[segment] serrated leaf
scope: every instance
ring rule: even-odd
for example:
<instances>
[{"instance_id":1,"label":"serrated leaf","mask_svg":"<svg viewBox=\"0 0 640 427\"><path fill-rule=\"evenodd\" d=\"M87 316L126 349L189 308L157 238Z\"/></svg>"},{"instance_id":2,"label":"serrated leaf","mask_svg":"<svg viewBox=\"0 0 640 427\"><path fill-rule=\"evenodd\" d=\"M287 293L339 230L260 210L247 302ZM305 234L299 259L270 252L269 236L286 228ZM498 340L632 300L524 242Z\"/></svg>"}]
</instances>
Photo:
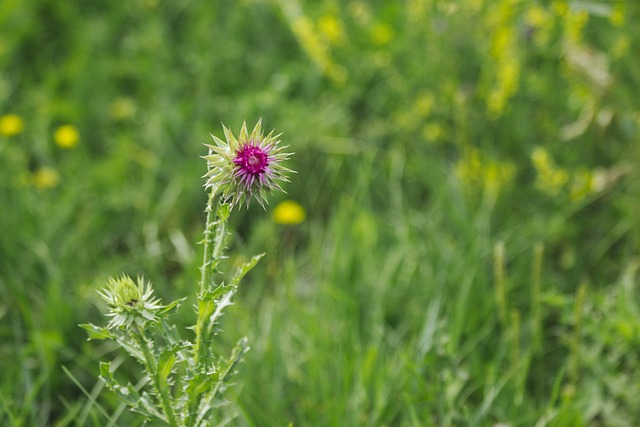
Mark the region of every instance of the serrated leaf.
<instances>
[{"instance_id":1,"label":"serrated leaf","mask_svg":"<svg viewBox=\"0 0 640 427\"><path fill-rule=\"evenodd\" d=\"M111 371L111 366L110 362L100 362L100 377L106 384L109 389L122 401L133 408L137 407L140 399L138 392L135 389L130 383L125 386L121 385L114 377Z\"/></svg>"},{"instance_id":2,"label":"serrated leaf","mask_svg":"<svg viewBox=\"0 0 640 427\"><path fill-rule=\"evenodd\" d=\"M213 289L205 291L202 295L199 296L199 300L207 302L212 301L218 298L228 291L233 289L233 287L229 285L223 283Z\"/></svg>"},{"instance_id":3,"label":"serrated leaf","mask_svg":"<svg viewBox=\"0 0 640 427\"><path fill-rule=\"evenodd\" d=\"M180 299L176 300L165 306L160 310L156 313L159 315L162 315L177 307L183 303L187 298L185 297Z\"/></svg>"},{"instance_id":4,"label":"serrated leaf","mask_svg":"<svg viewBox=\"0 0 640 427\"><path fill-rule=\"evenodd\" d=\"M222 297L215 301L215 309L209 318L208 326L207 331L207 336L210 336L213 332L213 328L217 321L219 317L221 317L224 309L228 306L232 305L231 299L235 293L235 287L229 288L229 292L225 293Z\"/></svg>"},{"instance_id":5,"label":"serrated leaf","mask_svg":"<svg viewBox=\"0 0 640 427\"><path fill-rule=\"evenodd\" d=\"M262 253L257 255L253 256L251 260L243 264L238 270L231 280L231 286L237 286L242 279L249 271L255 267L255 266L266 253Z\"/></svg>"},{"instance_id":6,"label":"serrated leaf","mask_svg":"<svg viewBox=\"0 0 640 427\"><path fill-rule=\"evenodd\" d=\"M114 335L105 327L99 327L95 325L91 324L81 324L77 325L87 331L88 335L89 335L88 340L97 339L115 339Z\"/></svg>"},{"instance_id":7,"label":"serrated leaf","mask_svg":"<svg viewBox=\"0 0 640 427\"><path fill-rule=\"evenodd\" d=\"M223 384L229 379L234 372L235 367L242 359L245 353L249 351L248 341L246 337L239 340L234 348L233 347L232 353L226 362L219 376L219 378L212 392L211 398L215 398L222 390Z\"/></svg>"},{"instance_id":8,"label":"serrated leaf","mask_svg":"<svg viewBox=\"0 0 640 427\"><path fill-rule=\"evenodd\" d=\"M144 364L145 360L143 353L135 342L130 340L125 335L119 335L115 337L116 342L128 353L139 361Z\"/></svg>"},{"instance_id":9,"label":"serrated leaf","mask_svg":"<svg viewBox=\"0 0 640 427\"><path fill-rule=\"evenodd\" d=\"M162 384L166 385L167 380L172 371L174 365L176 360L176 353L184 349L188 348L188 344L182 342L174 345L169 346L163 350L159 356L158 361L158 372L159 378Z\"/></svg>"},{"instance_id":10,"label":"serrated leaf","mask_svg":"<svg viewBox=\"0 0 640 427\"><path fill-rule=\"evenodd\" d=\"M134 410L145 415L155 417L167 423L168 422L166 416L156 409L155 404L153 399L147 392L143 392L139 398L140 405L136 408Z\"/></svg>"}]
</instances>

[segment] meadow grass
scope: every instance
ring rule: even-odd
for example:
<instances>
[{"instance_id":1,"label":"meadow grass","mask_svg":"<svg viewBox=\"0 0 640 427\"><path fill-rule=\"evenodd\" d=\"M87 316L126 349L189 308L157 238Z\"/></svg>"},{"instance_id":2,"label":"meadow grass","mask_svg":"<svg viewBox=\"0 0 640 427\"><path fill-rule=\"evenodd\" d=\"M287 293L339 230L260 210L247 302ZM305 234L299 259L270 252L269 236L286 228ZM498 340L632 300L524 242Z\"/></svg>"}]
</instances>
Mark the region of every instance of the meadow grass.
<instances>
[{"instance_id":1,"label":"meadow grass","mask_svg":"<svg viewBox=\"0 0 640 427\"><path fill-rule=\"evenodd\" d=\"M258 205L240 211L230 223L228 266L240 265L258 251L268 254L248 276L220 325L219 348L224 354L244 335L251 345L226 396L232 401L224 414L234 426L361 426L632 426L640 424L639 334L640 198L640 103L638 99L640 7L633 1L361 1L245 0L241 1L155 0L78 2L3 0L0 12L0 424L11 426L141 426L98 381L98 360L107 357L121 363L118 371L135 378L138 368L112 345L88 342L78 323L100 322L106 309L96 293L111 275L145 275L166 302L195 292L206 197L202 186L209 133L220 135L220 121L235 129L245 120L284 132L281 139L296 153L289 165L299 172L264 211ZM297 225L277 224L272 208L287 198L305 207L307 220ZM180 326L193 324L186 309L173 316ZM78 138L55 133L64 124L78 131Z\"/></svg>"}]
</instances>

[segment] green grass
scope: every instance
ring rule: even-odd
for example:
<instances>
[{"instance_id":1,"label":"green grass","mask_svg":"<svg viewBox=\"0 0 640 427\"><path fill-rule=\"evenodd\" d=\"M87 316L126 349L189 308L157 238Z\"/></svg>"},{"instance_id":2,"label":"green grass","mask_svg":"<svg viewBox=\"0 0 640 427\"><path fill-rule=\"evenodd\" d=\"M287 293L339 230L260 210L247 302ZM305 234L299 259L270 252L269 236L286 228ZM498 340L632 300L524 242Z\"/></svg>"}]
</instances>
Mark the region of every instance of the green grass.
<instances>
[{"instance_id":1,"label":"green grass","mask_svg":"<svg viewBox=\"0 0 640 427\"><path fill-rule=\"evenodd\" d=\"M88 341L78 323L101 323L103 308L95 291L120 272L148 277L165 301L195 293L206 195L202 187L209 133L222 136L221 121L237 131L243 120L279 130L295 154L289 165L298 172L271 206L288 197L306 207L307 221L294 227L274 224L270 208L250 207L233 217L230 264L259 252L268 254L248 277L221 325L220 348L228 350L239 337L248 335L251 347L228 394L234 426L494 426L633 426L640 423L639 328L640 197L639 86L640 9L635 2L425 1L396 2L159 0L73 2L5 0L0 5L0 114L18 114L25 122L24 132L0 138L0 425L67 426L140 425L97 380L99 358L123 359L115 348ZM77 147L63 151L53 142L55 129L70 122L81 136ZM38 189L33 175L44 167L55 169L60 179L54 187ZM189 326L188 310L180 310L175 321ZM121 370L135 376L136 366L125 361Z\"/></svg>"}]
</instances>

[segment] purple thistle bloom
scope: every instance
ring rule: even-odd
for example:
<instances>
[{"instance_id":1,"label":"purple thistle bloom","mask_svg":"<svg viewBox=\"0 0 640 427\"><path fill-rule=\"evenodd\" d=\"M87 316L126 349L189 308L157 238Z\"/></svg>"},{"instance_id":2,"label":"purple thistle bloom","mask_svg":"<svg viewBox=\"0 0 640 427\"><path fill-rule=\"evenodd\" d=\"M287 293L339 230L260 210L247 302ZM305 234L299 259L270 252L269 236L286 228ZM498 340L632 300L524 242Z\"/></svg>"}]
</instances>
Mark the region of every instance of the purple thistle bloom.
<instances>
[{"instance_id":1,"label":"purple thistle bloom","mask_svg":"<svg viewBox=\"0 0 640 427\"><path fill-rule=\"evenodd\" d=\"M233 161L236 165L236 169L235 176L240 179L240 183L244 185L250 191L257 179L260 185L265 185L268 176L270 172L269 167L269 147L262 148L251 142L242 147L237 153Z\"/></svg>"},{"instance_id":2,"label":"purple thistle bloom","mask_svg":"<svg viewBox=\"0 0 640 427\"><path fill-rule=\"evenodd\" d=\"M291 154L282 152L285 147L279 146L278 134L274 136L272 132L264 136L261 129L261 120L259 120L252 132L249 133L244 122L237 140L230 130L223 126L226 142L212 135L216 145L208 145L210 154L204 157L208 163L209 172L204 177L208 179L204 187L212 188L214 192L219 194L232 205L245 202L247 206L254 195L263 208L267 201L266 197L267 193L274 189L283 191L277 181L287 182L286 172L294 172L280 164L285 160L289 158Z\"/></svg>"}]
</instances>

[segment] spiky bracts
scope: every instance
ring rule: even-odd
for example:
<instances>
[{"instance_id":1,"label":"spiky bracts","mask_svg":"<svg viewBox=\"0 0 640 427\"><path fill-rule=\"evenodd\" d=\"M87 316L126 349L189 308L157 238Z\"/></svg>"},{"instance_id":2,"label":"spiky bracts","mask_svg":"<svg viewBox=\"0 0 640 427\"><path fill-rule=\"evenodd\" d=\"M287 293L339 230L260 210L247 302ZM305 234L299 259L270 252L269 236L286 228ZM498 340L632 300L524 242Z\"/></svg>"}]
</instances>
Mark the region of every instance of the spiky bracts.
<instances>
[{"instance_id":1,"label":"spiky bracts","mask_svg":"<svg viewBox=\"0 0 640 427\"><path fill-rule=\"evenodd\" d=\"M247 207L253 197L264 207L267 202L267 194L273 190L284 191L278 182L288 182L287 173L294 172L281 164L292 155L281 151L288 147L279 145L280 134L274 136L273 131L264 137L262 130L260 118L250 135L244 122L237 139L229 129L223 125L226 142L212 135L215 145L204 144L209 148L209 154L204 157L208 164L205 187L210 188L232 206L245 203Z\"/></svg>"}]
</instances>

